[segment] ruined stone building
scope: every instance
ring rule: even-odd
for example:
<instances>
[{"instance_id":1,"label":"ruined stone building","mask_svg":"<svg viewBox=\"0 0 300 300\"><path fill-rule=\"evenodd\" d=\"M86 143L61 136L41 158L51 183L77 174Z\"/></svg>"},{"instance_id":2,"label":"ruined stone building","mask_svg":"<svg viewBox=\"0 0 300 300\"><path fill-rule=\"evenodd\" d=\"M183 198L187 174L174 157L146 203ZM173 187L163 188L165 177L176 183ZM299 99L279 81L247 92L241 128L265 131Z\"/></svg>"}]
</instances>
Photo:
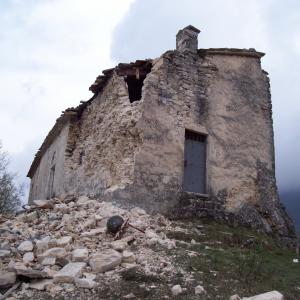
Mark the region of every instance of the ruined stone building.
<instances>
[{"instance_id":1,"label":"ruined stone building","mask_svg":"<svg viewBox=\"0 0 300 300\"><path fill-rule=\"evenodd\" d=\"M121 205L137 205L149 211L167 213L174 216L211 216L236 220L254 227L287 234L293 230L291 222L281 205L278 196L275 178L274 149L271 100L268 73L261 69L261 60L264 54L253 49L231 49L227 48L199 49L197 37L200 31L191 25L177 32L176 41L176 50L167 51L158 58L141 60L131 63L121 63L114 68L103 71L90 88L94 95L90 100L81 103L78 107L66 109L57 120L36 155L28 173L31 180L29 203L34 199L47 198L69 194L87 195L91 197L116 201Z\"/></svg>"}]
</instances>

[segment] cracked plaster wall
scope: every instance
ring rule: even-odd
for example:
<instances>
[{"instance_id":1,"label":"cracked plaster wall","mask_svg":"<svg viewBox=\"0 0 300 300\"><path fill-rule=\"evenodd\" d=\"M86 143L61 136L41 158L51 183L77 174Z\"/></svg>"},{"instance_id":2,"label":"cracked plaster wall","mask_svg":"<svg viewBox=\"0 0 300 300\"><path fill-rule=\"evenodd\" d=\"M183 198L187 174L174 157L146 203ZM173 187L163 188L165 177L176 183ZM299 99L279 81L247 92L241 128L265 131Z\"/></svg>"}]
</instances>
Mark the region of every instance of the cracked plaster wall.
<instances>
[{"instance_id":1,"label":"cracked plaster wall","mask_svg":"<svg viewBox=\"0 0 300 300\"><path fill-rule=\"evenodd\" d=\"M53 195L60 195L64 193L65 189L65 164L65 151L68 138L69 130L69 124L67 123L61 130L59 134L48 148L44 154L37 168L31 181L30 191L29 198L29 204L32 203L32 200L39 199L49 199ZM52 184L51 174L50 170L55 166L55 170Z\"/></svg>"}]
</instances>

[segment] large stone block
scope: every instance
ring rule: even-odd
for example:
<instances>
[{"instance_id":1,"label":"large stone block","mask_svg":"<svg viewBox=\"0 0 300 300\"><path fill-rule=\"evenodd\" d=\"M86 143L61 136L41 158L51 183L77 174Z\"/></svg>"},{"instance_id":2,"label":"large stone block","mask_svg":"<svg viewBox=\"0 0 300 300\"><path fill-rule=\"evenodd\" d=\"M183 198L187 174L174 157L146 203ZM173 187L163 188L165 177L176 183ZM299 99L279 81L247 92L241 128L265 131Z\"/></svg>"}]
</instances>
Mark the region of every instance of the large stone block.
<instances>
[{"instance_id":1,"label":"large stone block","mask_svg":"<svg viewBox=\"0 0 300 300\"><path fill-rule=\"evenodd\" d=\"M17 273L13 272L0 271L0 288L8 288L12 286L16 281L16 274Z\"/></svg>"},{"instance_id":2,"label":"large stone block","mask_svg":"<svg viewBox=\"0 0 300 300\"><path fill-rule=\"evenodd\" d=\"M121 264L122 260L122 255L118 252L112 249L108 249L101 252L97 253L96 253L90 258L89 263L91 267L94 272L102 272L102 273L113 269L120 264Z\"/></svg>"},{"instance_id":3,"label":"large stone block","mask_svg":"<svg viewBox=\"0 0 300 300\"><path fill-rule=\"evenodd\" d=\"M74 283L74 281L76 277L80 277L86 265L86 263L82 262L71 262L73 263L69 263L66 265L59 271L53 276L54 280L54 282L61 283Z\"/></svg>"},{"instance_id":4,"label":"large stone block","mask_svg":"<svg viewBox=\"0 0 300 300\"><path fill-rule=\"evenodd\" d=\"M270 292L269 292L250 297L242 298L242 300L284 300L284 296L280 293L277 291L272 291Z\"/></svg>"}]
</instances>

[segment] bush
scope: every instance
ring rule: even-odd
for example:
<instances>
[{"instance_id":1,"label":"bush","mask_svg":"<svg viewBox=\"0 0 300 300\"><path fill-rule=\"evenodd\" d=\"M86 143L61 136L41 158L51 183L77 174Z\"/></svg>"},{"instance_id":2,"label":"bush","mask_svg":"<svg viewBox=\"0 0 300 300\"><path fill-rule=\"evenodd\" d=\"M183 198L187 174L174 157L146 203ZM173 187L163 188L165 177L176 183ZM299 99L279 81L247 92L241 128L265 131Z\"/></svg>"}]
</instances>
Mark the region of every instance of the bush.
<instances>
[{"instance_id":1,"label":"bush","mask_svg":"<svg viewBox=\"0 0 300 300\"><path fill-rule=\"evenodd\" d=\"M8 163L9 163L7 154L2 149L2 145L0 142L0 214L9 214L14 212L20 207L21 203L21 198L23 194L23 190L21 186L17 186L15 183L16 174L10 173L7 169Z\"/></svg>"}]
</instances>

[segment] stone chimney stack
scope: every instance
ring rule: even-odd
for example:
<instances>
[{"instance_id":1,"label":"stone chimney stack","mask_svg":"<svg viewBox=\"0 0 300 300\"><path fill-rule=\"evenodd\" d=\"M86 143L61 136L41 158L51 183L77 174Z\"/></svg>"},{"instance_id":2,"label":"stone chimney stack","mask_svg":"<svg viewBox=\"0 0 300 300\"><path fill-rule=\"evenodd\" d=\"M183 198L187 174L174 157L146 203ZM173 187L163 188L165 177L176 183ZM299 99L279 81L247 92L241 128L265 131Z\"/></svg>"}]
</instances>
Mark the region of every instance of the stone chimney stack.
<instances>
[{"instance_id":1,"label":"stone chimney stack","mask_svg":"<svg viewBox=\"0 0 300 300\"><path fill-rule=\"evenodd\" d=\"M187 51L195 53L197 53L198 45L198 41L197 37L200 32L200 30L191 25L189 25L178 32L176 36L176 50L183 52Z\"/></svg>"}]
</instances>

